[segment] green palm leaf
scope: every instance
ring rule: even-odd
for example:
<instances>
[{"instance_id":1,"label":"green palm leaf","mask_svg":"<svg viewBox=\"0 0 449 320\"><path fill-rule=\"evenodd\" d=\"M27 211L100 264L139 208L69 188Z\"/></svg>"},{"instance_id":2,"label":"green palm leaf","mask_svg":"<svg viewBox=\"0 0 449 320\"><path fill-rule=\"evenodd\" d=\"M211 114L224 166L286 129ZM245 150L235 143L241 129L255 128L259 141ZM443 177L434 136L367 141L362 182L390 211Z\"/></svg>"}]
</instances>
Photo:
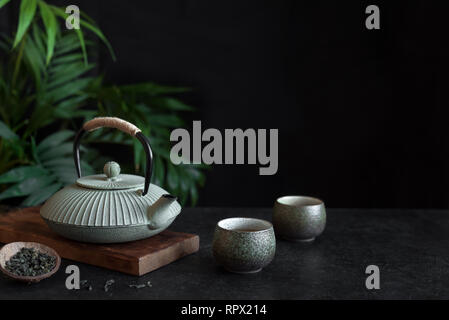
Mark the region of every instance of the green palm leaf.
<instances>
[{"instance_id":1,"label":"green palm leaf","mask_svg":"<svg viewBox=\"0 0 449 320\"><path fill-rule=\"evenodd\" d=\"M47 174L48 172L40 166L25 166L23 167L18 167L11 170L7 172L0 176L0 183L15 183L23 181L29 178L43 176Z\"/></svg>"},{"instance_id":2,"label":"green palm leaf","mask_svg":"<svg viewBox=\"0 0 449 320\"><path fill-rule=\"evenodd\" d=\"M76 173L72 156L73 145L70 141L74 134L72 131L65 130L53 134L45 138L37 146L32 148L34 156L36 159L36 164L31 166L26 166L14 168L0 176L0 183L12 183L12 185L0 194L0 200L17 197L26 197L21 204L28 206L40 204L63 186L67 184L72 183L76 180ZM93 170L88 164L83 161L82 164L83 173L87 175L93 174Z\"/></svg>"},{"instance_id":3,"label":"green palm leaf","mask_svg":"<svg viewBox=\"0 0 449 320\"><path fill-rule=\"evenodd\" d=\"M0 9L9 2L11 1L9 0L0 0Z\"/></svg>"},{"instance_id":4,"label":"green palm leaf","mask_svg":"<svg viewBox=\"0 0 449 320\"><path fill-rule=\"evenodd\" d=\"M48 65L53 55L58 27L55 15L54 14L49 7L44 1L39 1L39 5L41 16L45 26L47 34L47 49L46 64Z\"/></svg>"},{"instance_id":5,"label":"green palm leaf","mask_svg":"<svg viewBox=\"0 0 449 320\"><path fill-rule=\"evenodd\" d=\"M0 137L10 140L14 140L19 138L18 137L17 134L12 131L4 122L0 120Z\"/></svg>"},{"instance_id":6,"label":"green palm leaf","mask_svg":"<svg viewBox=\"0 0 449 320\"><path fill-rule=\"evenodd\" d=\"M44 188L38 189L31 193L22 203L22 205L27 206L32 206L37 204L41 204L56 192L64 185L61 183L56 182L48 185Z\"/></svg>"},{"instance_id":7,"label":"green palm leaf","mask_svg":"<svg viewBox=\"0 0 449 320\"><path fill-rule=\"evenodd\" d=\"M22 39L26 31L30 25L34 17L36 11L37 1L35 0L28 0L24 1L21 1L20 11L19 16L19 20L18 27L16 35L13 46L15 48Z\"/></svg>"},{"instance_id":8,"label":"green palm leaf","mask_svg":"<svg viewBox=\"0 0 449 320\"><path fill-rule=\"evenodd\" d=\"M85 65L89 64L88 63L88 59L86 47L86 43L84 39L84 36L83 32L79 29L75 29L75 31L77 35L82 51L83 55L83 57Z\"/></svg>"},{"instance_id":9,"label":"green palm leaf","mask_svg":"<svg viewBox=\"0 0 449 320\"><path fill-rule=\"evenodd\" d=\"M52 149L57 147L59 145L63 144L63 142L70 138L74 136L74 132L70 130L63 130L49 136L42 140L38 146L37 145L37 150L39 154L44 154L48 149Z\"/></svg>"},{"instance_id":10,"label":"green palm leaf","mask_svg":"<svg viewBox=\"0 0 449 320\"><path fill-rule=\"evenodd\" d=\"M16 197L20 197L29 195L38 190L47 186L52 183L55 179L55 177L51 175L41 175L43 176L29 178L19 183L15 184L0 194L0 200Z\"/></svg>"}]
</instances>

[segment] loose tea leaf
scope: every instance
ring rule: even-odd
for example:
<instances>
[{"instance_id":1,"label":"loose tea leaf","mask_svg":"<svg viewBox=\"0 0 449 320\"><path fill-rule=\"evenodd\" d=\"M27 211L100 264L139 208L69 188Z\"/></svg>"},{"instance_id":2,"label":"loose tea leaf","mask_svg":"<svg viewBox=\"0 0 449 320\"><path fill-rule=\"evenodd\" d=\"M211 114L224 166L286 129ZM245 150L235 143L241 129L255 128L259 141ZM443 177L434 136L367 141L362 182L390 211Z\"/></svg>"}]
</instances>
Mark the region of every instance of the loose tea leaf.
<instances>
[{"instance_id":1,"label":"loose tea leaf","mask_svg":"<svg viewBox=\"0 0 449 320\"><path fill-rule=\"evenodd\" d=\"M132 288L141 289L147 287L152 287L152 285L150 281L149 281L145 284L131 284L128 286Z\"/></svg>"},{"instance_id":2,"label":"loose tea leaf","mask_svg":"<svg viewBox=\"0 0 449 320\"><path fill-rule=\"evenodd\" d=\"M88 280L81 280L80 283L80 287L84 289L87 289L88 291L92 291L92 289L93 289L91 285L90 286Z\"/></svg>"},{"instance_id":3,"label":"loose tea leaf","mask_svg":"<svg viewBox=\"0 0 449 320\"><path fill-rule=\"evenodd\" d=\"M104 286L104 291L107 292L108 292L111 285L115 283L115 280L112 279L107 281L106 282Z\"/></svg>"},{"instance_id":4,"label":"loose tea leaf","mask_svg":"<svg viewBox=\"0 0 449 320\"><path fill-rule=\"evenodd\" d=\"M9 261L6 262L5 267L6 270L16 275L21 276L37 276L48 273L54 269L56 265L56 258L52 256L46 254L32 248L22 248L21 250L11 257Z\"/></svg>"}]
</instances>

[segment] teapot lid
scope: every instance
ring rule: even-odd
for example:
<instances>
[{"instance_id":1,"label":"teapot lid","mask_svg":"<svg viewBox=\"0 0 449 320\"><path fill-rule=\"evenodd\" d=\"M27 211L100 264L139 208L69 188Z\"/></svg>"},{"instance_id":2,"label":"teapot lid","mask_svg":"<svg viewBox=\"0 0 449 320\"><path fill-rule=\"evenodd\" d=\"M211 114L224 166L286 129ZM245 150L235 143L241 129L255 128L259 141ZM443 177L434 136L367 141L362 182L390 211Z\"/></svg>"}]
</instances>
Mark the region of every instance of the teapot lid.
<instances>
[{"instance_id":1,"label":"teapot lid","mask_svg":"<svg viewBox=\"0 0 449 320\"><path fill-rule=\"evenodd\" d=\"M105 174L100 174L87 176L78 178L76 182L79 186L92 189L110 190L129 189L134 188L143 187L145 181L144 177L134 175L126 174L120 174L120 167L118 163L111 161L106 163L103 170Z\"/></svg>"}]
</instances>

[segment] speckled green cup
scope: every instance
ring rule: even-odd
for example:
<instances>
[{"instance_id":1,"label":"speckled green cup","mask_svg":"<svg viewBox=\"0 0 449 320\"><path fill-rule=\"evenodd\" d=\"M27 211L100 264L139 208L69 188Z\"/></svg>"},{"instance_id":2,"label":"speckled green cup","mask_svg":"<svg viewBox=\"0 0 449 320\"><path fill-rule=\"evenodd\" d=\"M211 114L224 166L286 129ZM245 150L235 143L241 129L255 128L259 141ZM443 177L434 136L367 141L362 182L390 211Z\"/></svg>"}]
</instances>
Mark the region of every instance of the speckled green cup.
<instances>
[{"instance_id":1,"label":"speckled green cup","mask_svg":"<svg viewBox=\"0 0 449 320\"><path fill-rule=\"evenodd\" d=\"M277 236L286 240L302 242L311 242L324 231L326 223L326 213L324 203L320 199L303 196L284 196L276 200L273 211L273 223L275 232Z\"/></svg>"},{"instance_id":2,"label":"speckled green cup","mask_svg":"<svg viewBox=\"0 0 449 320\"><path fill-rule=\"evenodd\" d=\"M213 254L217 262L230 272L247 274L259 272L273 260L275 254L276 242L273 226L270 222L263 220L251 218L229 218L220 221L217 223L212 244Z\"/></svg>"}]
</instances>

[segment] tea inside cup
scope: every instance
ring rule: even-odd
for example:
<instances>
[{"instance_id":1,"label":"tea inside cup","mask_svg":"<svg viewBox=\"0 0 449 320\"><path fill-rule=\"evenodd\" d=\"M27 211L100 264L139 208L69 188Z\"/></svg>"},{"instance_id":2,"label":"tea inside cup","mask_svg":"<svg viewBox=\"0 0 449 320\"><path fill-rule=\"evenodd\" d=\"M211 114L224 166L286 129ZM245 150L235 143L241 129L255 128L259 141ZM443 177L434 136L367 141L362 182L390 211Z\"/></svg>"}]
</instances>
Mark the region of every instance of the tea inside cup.
<instances>
[{"instance_id":1,"label":"tea inside cup","mask_svg":"<svg viewBox=\"0 0 449 320\"><path fill-rule=\"evenodd\" d=\"M323 201L319 199L311 197L305 196L284 196L282 197L277 199L277 202L284 205L289 206L297 207L312 206L319 205L323 204Z\"/></svg>"},{"instance_id":2,"label":"tea inside cup","mask_svg":"<svg viewBox=\"0 0 449 320\"><path fill-rule=\"evenodd\" d=\"M287 240L303 242L310 242L312 241L323 232L326 224L326 213L324 203L323 201L317 198L305 196L284 196L277 199L274 205L273 214L273 224L276 235Z\"/></svg>"},{"instance_id":3,"label":"tea inside cup","mask_svg":"<svg viewBox=\"0 0 449 320\"><path fill-rule=\"evenodd\" d=\"M270 222L263 220L251 218L228 218L218 222L218 227L219 227L225 230L239 232L255 232L267 230L273 227Z\"/></svg>"}]
</instances>

